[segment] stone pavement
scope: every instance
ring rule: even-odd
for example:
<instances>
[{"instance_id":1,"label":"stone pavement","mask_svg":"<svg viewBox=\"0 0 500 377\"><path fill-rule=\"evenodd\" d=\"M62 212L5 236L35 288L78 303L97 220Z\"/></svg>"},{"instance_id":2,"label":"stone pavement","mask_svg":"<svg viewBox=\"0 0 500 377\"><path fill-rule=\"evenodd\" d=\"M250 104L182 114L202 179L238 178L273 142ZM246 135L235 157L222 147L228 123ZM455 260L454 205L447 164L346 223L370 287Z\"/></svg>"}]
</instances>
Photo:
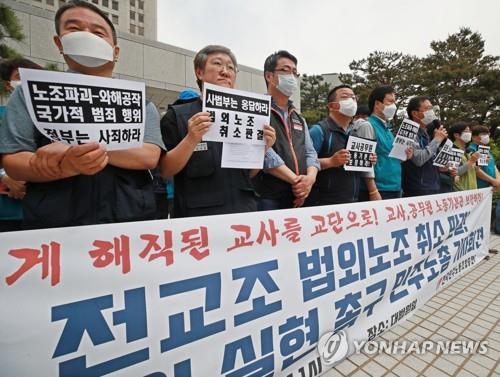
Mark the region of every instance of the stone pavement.
<instances>
[{"instance_id":1,"label":"stone pavement","mask_svg":"<svg viewBox=\"0 0 500 377\"><path fill-rule=\"evenodd\" d=\"M488 260L484 259L471 271L455 281L432 298L424 307L420 309L408 320L386 332L380 337L388 341L435 340L472 340L476 341L487 340L489 350L483 355L478 353L465 355L447 355L428 352L424 354L409 353L404 355L389 355L383 352L367 355L363 353L352 355L324 375L325 377L346 376L362 377L367 376L400 376L404 377L421 376L440 377L457 376L461 377L478 376L500 376L500 254L490 253ZM500 236L491 234L490 239L490 249L500 250Z\"/></svg>"}]
</instances>

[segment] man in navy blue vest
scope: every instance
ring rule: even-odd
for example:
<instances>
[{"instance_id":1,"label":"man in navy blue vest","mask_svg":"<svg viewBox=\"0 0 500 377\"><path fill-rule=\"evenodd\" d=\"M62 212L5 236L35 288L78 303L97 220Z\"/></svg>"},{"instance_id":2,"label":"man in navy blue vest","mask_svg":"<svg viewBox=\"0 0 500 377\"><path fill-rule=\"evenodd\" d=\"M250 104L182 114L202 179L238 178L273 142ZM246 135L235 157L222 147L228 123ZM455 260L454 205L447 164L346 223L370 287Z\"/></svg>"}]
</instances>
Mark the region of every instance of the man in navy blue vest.
<instances>
[{"instance_id":1,"label":"man in navy blue vest","mask_svg":"<svg viewBox=\"0 0 500 377\"><path fill-rule=\"evenodd\" d=\"M266 60L264 66L264 75L268 91L272 98L271 120L270 122L276 133L276 141L266 158L264 164L264 169L252 180L259 195L259 210L270 210L300 207L308 196L314 183L320 167L316 152L312 146L306 122L299 114L289 99L298 88L297 59L290 53L282 50L270 55Z\"/></svg>"},{"instance_id":2,"label":"man in navy blue vest","mask_svg":"<svg viewBox=\"0 0 500 377\"><path fill-rule=\"evenodd\" d=\"M350 85L339 85L330 90L327 97L328 117L310 128L310 133L314 147L318 154L321 169L313 189L314 202L310 204L324 205L357 202L359 194L361 172L353 171L346 171L343 166L350 160L349 153L346 149L348 139L352 128L351 121L356 114L357 108L357 99Z\"/></svg>"},{"instance_id":3,"label":"man in navy blue vest","mask_svg":"<svg viewBox=\"0 0 500 377\"><path fill-rule=\"evenodd\" d=\"M436 194L440 192L440 179L438 167L433 165L433 160L437 153L439 146L447 137L447 130L442 126L436 128L433 133L432 138L428 133L426 127L438 119L434 113L433 106L429 98L421 96L411 98L407 107L408 118L415 122L419 123L420 127L417 136L416 144L411 158L402 164L403 172L402 186L405 198L406 197Z\"/></svg>"}]
</instances>

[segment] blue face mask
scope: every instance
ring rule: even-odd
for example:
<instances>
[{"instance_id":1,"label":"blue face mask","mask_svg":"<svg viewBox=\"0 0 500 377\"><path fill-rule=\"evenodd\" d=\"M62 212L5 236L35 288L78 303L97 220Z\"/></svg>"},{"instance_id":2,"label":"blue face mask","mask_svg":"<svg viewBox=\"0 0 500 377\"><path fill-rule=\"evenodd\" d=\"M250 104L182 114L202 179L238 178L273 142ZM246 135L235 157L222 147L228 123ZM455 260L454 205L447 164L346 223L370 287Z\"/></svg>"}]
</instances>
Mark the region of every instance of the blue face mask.
<instances>
[{"instance_id":1,"label":"blue face mask","mask_svg":"<svg viewBox=\"0 0 500 377\"><path fill-rule=\"evenodd\" d=\"M278 75L279 80L278 82L277 89L287 97L291 97L296 91L298 87L298 81L296 77L292 74L280 74L282 75Z\"/></svg>"}]
</instances>

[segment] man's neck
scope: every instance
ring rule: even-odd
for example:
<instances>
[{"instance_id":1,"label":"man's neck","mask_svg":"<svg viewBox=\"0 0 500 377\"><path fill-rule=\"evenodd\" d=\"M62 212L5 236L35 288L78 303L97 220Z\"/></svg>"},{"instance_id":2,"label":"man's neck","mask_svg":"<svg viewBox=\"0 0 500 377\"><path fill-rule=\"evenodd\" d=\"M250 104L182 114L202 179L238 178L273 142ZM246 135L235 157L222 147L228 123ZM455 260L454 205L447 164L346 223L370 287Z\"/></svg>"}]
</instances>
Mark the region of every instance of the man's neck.
<instances>
[{"instance_id":1,"label":"man's neck","mask_svg":"<svg viewBox=\"0 0 500 377\"><path fill-rule=\"evenodd\" d=\"M82 65L78 65L68 64L69 69L71 72L88 75L111 78L113 72L114 64L106 64L100 67L86 67Z\"/></svg>"},{"instance_id":2,"label":"man's neck","mask_svg":"<svg viewBox=\"0 0 500 377\"><path fill-rule=\"evenodd\" d=\"M347 117L337 112L334 112L329 114L330 118L337 124L346 131L349 126L351 117Z\"/></svg>"},{"instance_id":3,"label":"man's neck","mask_svg":"<svg viewBox=\"0 0 500 377\"><path fill-rule=\"evenodd\" d=\"M377 117L385 123L386 121L387 123L387 121L383 113L374 111L373 114L373 115Z\"/></svg>"},{"instance_id":4,"label":"man's neck","mask_svg":"<svg viewBox=\"0 0 500 377\"><path fill-rule=\"evenodd\" d=\"M277 106L283 109L287 109L288 105L289 97L286 96L278 90L277 89L273 89L269 91L269 93L272 97L274 101Z\"/></svg>"}]
</instances>

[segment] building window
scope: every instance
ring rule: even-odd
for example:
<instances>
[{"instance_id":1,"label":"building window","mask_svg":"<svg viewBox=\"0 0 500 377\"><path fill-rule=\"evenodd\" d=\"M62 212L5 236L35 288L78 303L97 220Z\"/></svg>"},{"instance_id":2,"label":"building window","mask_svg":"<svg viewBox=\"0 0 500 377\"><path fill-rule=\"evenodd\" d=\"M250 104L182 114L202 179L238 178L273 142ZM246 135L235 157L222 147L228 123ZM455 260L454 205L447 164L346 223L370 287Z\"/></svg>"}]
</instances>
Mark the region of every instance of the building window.
<instances>
[{"instance_id":1,"label":"building window","mask_svg":"<svg viewBox=\"0 0 500 377\"><path fill-rule=\"evenodd\" d=\"M109 0L102 0L102 6L105 7L109 7Z\"/></svg>"},{"instance_id":2,"label":"building window","mask_svg":"<svg viewBox=\"0 0 500 377\"><path fill-rule=\"evenodd\" d=\"M138 29L138 33L140 36L144 36L144 28L139 26Z\"/></svg>"},{"instance_id":3,"label":"building window","mask_svg":"<svg viewBox=\"0 0 500 377\"><path fill-rule=\"evenodd\" d=\"M54 0L46 0L46 4L52 6L54 5Z\"/></svg>"},{"instance_id":4,"label":"building window","mask_svg":"<svg viewBox=\"0 0 500 377\"><path fill-rule=\"evenodd\" d=\"M143 10L144 8L144 1L142 0L138 0L138 5L139 9Z\"/></svg>"},{"instance_id":5,"label":"building window","mask_svg":"<svg viewBox=\"0 0 500 377\"><path fill-rule=\"evenodd\" d=\"M130 0L130 6L135 7L135 0Z\"/></svg>"},{"instance_id":6,"label":"building window","mask_svg":"<svg viewBox=\"0 0 500 377\"><path fill-rule=\"evenodd\" d=\"M100 2L97 0L93 0L92 1L94 4L98 4Z\"/></svg>"},{"instance_id":7,"label":"building window","mask_svg":"<svg viewBox=\"0 0 500 377\"><path fill-rule=\"evenodd\" d=\"M135 12L134 11L130 11L130 18L131 20L135 20Z\"/></svg>"},{"instance_id":8,"label":"building window","mask_svg":"<svg viewBox=\"0 0 500 377\"><path fill-rule=\"evenodd\" d=\"M135 34L136 32L136 28L134 24L130 24L130 29L129 27L130 33Z\"/></svg>"},{"instance_id":9,"label":"building window","mask_svg":"<svg viewBox=\"0 0 500 377\"><path fill-rule=\"evenodd\" d=\"M118 10L119 8L119 2L115 0L113 0L112 3L112 9L114 10Z\"/></svg>"},{"instance_id":10,"label":"building window","mask_svg":"<svg viewBox=\"0 0 500 377\"><path fill-rule=\"evenodd\" d=\"M119 21L119 19L117 15L112 15L112 20L113 24L114 24L118 25Z\"/></svg>"},{"instance_id":11,"label":"building window","mask_svg":"<svg viewBox=\"0 0 500 377\"><path fill-rule=\"evenodd\" d=\"M140 23L144 23L144 14L138 14L138 19Z\"/></svg>"}]
</instances>

